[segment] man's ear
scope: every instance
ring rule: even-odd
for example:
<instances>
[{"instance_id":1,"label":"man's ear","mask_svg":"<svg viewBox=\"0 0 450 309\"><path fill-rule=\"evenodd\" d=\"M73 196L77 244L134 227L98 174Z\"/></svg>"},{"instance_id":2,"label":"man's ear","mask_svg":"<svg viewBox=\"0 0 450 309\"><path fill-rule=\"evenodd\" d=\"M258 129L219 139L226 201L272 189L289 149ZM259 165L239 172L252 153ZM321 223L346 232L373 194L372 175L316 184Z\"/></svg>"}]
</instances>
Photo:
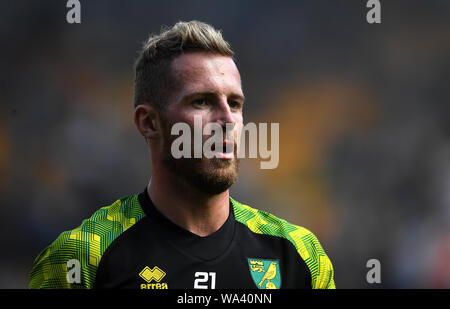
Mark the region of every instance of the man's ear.
<instances>
[{"instance_id":1,"label":"man's ear","mask_svg":"<svg viewBox=\"0 0 450 309\"><path fill-rule=\"evenodd\" d=\"M160 119L158 113L155 108L147 104L140 104L135 109L134 116L134 120L137 127L140 133L147 139L154 139L160 137L161 133L161 126Z\"/></svg>"}]
</instances>

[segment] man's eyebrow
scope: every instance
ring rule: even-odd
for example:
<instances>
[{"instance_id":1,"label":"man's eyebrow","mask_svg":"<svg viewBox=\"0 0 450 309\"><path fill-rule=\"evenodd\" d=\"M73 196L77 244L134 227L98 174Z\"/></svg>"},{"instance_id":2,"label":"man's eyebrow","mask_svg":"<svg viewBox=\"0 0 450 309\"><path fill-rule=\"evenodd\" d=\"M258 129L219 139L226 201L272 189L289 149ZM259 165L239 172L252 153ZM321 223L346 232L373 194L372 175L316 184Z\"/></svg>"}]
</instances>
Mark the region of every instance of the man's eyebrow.
<instances>
[{"instance_id":1,"label":"man's eyebrow","mask_svg":"<svg viewBox=\"0 0 450 309\"><path fill-rule=\"evenodd\" d=\"M197 92L193 92L183 97L184 102L185 101L188 101L194 98L199 97L215 97L217 96L217 92L211 91L201 91ZM232 99L236 99L240 100L245 101L245 98L243 94L235 93L231 93L228 97Z\"/></svg>"},{"instance_id":2,"label":"man's eyebrow","mask_svg":"<svg viewBox=\"0 0 450 309\"><path fill-rule=\"evenodd\" d=\"M242 100L243 103L245 100L245 96L243 94L233 93L229 96L231 99L235 99Z\"/></svg>"}]
</instances>

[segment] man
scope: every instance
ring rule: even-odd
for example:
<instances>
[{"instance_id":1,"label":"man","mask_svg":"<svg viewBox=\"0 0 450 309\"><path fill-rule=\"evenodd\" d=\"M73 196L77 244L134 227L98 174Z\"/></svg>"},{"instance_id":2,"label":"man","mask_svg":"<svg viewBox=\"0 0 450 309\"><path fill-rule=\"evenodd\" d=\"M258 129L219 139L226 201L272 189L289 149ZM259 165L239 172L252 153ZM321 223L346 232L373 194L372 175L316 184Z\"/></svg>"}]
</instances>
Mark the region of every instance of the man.
<instances>
[{"instance_id":1,"label":"man","mask_svg":"<svg viewBox=\"0 0 450 309\"><path fill-rule=\"evenodd\" d=\"M101 208L74 230L64 232L36 258L31 274L30 288L127 288L154 289L177 288L187 289L224 288L270 289L289 288L334 288L333 269L330 261L315 236L304 228L291 224L272 215L240 203L229 196L229 188L236 181L238 168L237 141L243 122L242 112L244 101L239 72L233 59L234 53L219 31L204 23L194 21L178 23L147 41L135 66L135 124L149 145L152 165L152 176L144 192L122 198L109 206ZM214 157L174 158L171 147L176 137L170 133L176 123L185 123L195 131L196 118L201 121L203 129L207 123L215 123L225 131L223 143L213 149ZM202 134L202 144L208 139L208 134Z\"/></svg>"}]
</instances>

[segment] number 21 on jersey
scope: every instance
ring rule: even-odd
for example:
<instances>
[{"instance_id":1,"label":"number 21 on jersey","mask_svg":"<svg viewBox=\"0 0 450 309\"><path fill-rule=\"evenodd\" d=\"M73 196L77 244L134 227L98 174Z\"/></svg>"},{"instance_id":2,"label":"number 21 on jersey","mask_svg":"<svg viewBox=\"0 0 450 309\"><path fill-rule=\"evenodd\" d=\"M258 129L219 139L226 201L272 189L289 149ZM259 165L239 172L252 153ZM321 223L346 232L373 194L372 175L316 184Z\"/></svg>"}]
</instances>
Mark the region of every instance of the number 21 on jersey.
<instances>
[{"instance_id":1,"label":"number 21 on jersey","mask_svg":"<svg viewBox=\"0 0 450 309\"><path fill-rule=\"evenodd\" d=\"M194 289L215 289L216 279L216 273L214 272L196 272L194 276L195 277L194 284Z\"/></svg>"}]
</instances>

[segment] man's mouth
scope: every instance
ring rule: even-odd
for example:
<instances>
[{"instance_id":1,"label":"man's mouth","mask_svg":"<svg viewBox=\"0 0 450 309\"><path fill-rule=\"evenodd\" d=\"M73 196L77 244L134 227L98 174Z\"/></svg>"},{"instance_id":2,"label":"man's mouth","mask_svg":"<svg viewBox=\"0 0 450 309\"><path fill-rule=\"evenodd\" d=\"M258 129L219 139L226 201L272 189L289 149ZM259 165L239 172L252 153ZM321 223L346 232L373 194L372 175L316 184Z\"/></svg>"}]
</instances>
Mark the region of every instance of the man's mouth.
<instances>
[{"instance_id":1,"label":"man's mouth","mask_svg":"<svg viewBox=\"0 0 450 309\"><path fill-rule=\"evenodd\" d=\"M215 144L212 145L212 151L214 155L215 158L225 159L229 160L234 158L234 143L230 141L224 141L221 146L217 148Z\"/></svg>"}]
</instances>

